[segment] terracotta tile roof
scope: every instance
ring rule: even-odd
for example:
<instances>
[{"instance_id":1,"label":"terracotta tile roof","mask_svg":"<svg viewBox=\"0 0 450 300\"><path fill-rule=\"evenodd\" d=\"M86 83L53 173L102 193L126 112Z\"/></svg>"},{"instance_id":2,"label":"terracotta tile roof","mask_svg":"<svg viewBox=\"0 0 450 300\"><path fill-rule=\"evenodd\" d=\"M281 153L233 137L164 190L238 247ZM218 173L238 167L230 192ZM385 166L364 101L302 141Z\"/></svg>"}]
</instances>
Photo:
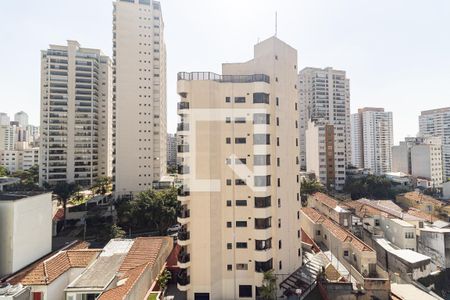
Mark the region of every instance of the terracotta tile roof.
<instances>
[{"instance_id":1,"label":"terracotta tile roof","mask_svg":"<svg viewBox=\"0 0 450 300\"><path fill-rule=\"evenodd\" d=\"M152 267L160 253L163 243L167 243L166 239L171 239L168 237L143 237L139 238L136 238L132 246L121 265L118 272L123 274L119 276L119 281L125 280L124 284L118 286L108 290L101 294L98 300L121 300L125 298L147 268Z\"/></svg>"},{"instance_id":2,"label":"terracotta tile roof","mask_svg":"<svg viewBox=\"0 0 450 300\"><path fill-rule=\"evenodd\" d=\"M53 217L53 221L59 221L63 219L64 215L64 209L62 208L58 208L58 209Z\"/></svg>"},{"instance_id":3,"label":"terracotta tile roof","mask_svg":"<svg viewBox=\"0 0 450 300\"><path fill-rule=\"evenodd\" d=\"M434 222L438 220L439 220L439 218L415 208L409 208L408 213L409 214L419 218L421 218L429 222Z\"/></svg>"},{"instance_id":4,"label":"terracotta tile roof","mask_svg":"<svg viewBox=\"0 0 450 300\"><path fill-rule=\"evenodd\" d=\"M83 249L81 250L63 250L49 257L42 259L14 276L9 282L12 284L16 284L20 283L24 285L48 285L58 278L60 276L71 268L82 268L86 267L100 254L101 250L97 249Z\"/></svg>"},{"instance_id":5,"label":"terracotta tile roof","mask_svg":"<svg viewBox=\"0 0 450 300\"><path fill-rule=\"evenodd\" d=\"M352 244L355 248L361 251L375 251L351 233L339 225L323 215L316 210L312 208L302 208L302 210L315 224L320 224L324 227L332 234L338 239L343 242L347 242Z\"/></svg>"},{"instance_id":6,"label":"terracotta tile roof","mask_svg":"<svg viewBox=\"0 0 450 300\"><path fill-rule=\"evenodd\" d=\"M308 245L311 245L311 248L314 253L317 253L321 251L320 249L314 241L309 237L305 231L301 228L301 239L302 243L304 243Z\"/></svg>"},{"instance_id":7,"label":"terracotta tile roof","mask_svg":"<svg viewBox=\"0 0 450 300\"><path fill-rule=\"evenodd\" d=\"M309 207L305 207L301 209L301 210L311 221L317 224L321 224L323 221L325 217L318 212L318 211L313 208Z\"/></svg>"},{"instance_id":8,"label":"terracotta tile roof","mask_svg":"<svg viewBox=\"0 0 450 300\"><path fill-rule=\"evenodd\" d=\"M382 211L372 207L368 205L366 205L357 201L348 201L350 202L346 202L346 205L351 208L355 209L355 215L356 215L361 218L367 217L369 216L370 217L380 215L386 215L384 216L388 215Z\"/></svg>"},{"instance_id":9,"label":"terracotta tile roof","mask_svg":"<svg viewBox=\"0 0 450 300\"><path fill-rule=\"evenodd\" d=\"M313 197L318 201L333 209L340 204L339 201L338 201L331 197L325 194L320 192L317 192L311 196Z\"/></svg>"},{"instance_id":10,"label":"terracotta tile roof","mask_svg":"<svg viewBox=\"0 0 450 300\"><path fill-rule=\"evenodd\" d=\"M407 199L415 201L419 203L428 203L434 205L441 206L445 206L445 203L441 201L430 196L426 195L422 193L416 192L409 192L404 194L403 193L403 197L407 198Z\"/></svg>"}]
</instances>

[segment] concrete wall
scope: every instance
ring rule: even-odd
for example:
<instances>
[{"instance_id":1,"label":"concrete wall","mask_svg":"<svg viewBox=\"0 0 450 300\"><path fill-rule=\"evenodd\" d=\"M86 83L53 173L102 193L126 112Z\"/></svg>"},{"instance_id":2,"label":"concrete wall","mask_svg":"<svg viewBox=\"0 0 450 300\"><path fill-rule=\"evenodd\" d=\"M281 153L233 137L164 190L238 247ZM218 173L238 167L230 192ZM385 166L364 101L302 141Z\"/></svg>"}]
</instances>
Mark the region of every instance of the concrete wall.
<instances>
[{"instance_id":1,"label":"concrete wall","mask_svg":"<svg viewBox=\"0 0 450 300\"><path fill-rule=\"evenodd\" d=\"M0 275L15 272L50 252L52 243L52 207L51 194L47 193L12 201L5 201L0 200L0 245L2 245L0 255Z\"/></svg>"},{"instance_id":2,"label":"concrete wall","mask_svg":"<svg viewBox=\"0 0 450 300\"><path fill-rule=\"evenodd\" d=\"M425 255L431 257L432 262L441 268L450 268L450 232L440 232L434 231L420 230L420 235L418 239L418 252Z\"/></svg>"}]
</instances>

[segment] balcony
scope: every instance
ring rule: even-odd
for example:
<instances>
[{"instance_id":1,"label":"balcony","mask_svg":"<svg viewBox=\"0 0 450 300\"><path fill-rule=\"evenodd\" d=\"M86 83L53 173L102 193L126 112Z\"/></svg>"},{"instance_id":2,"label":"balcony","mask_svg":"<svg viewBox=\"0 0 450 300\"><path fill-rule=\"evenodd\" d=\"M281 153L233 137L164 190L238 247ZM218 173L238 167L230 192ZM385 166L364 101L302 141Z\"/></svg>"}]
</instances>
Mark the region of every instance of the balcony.
<instances>
[{"instance_id":1,"label":"balcony","mask_svg":"<svg viewBox=\"0 0 450 300\"><path fill-rule=\"evenodd\" d=\"M190 254L184 251L185 252L180 252L178 256L178 267L182 269L188 269L186 268L190 267Z\"/></svg>"},{"instance_id":2,"label":"balcony","mask_svg":"<svg viewBox=\"0 0 450 300\"><path fill-rule=\"evenodd\" d=\"M242 83L263 82L270 83L270 76L263 74L239 75L221 75L211 72L181 72L177 74L178 80L185 80L189 81L196 80L208 80L221 82L236 83Z\"/></svg>"},{"instance_id":3,"label":"balcony","mask_svg":"<svg viewBox=\"0 0 450 300\"><path fill-rule=\"evenodd\" d=\"M178 244L181 246L187 246L189 243L190 245L190 233L191 232L187 231L186 227L182 227L182 228L178 233Z\"/></svg>"},{"instance_id":4,"label":"balcony","mask_svg":"<svg viewBox=\"0 0 450 300\"><path fill-rule=\"evenodd\" d=\"M181 101L183 102L179 102L177 105L178 110L179 110L189 109L189 102L187 102Z\"/></svg>"},{"instance_id":5,"label":"balcony","mask_svg":"<svg viewBox=\"0 0 450 300\"><path fill-rule=\"evenodd\" d=\"M177 288L181 291L186 291L190 289L190 277L187 272L188 271L184 270L179 273L177 277Z\"/></svg>"},{"instance_id":6,"label":"balcony","mask_svg":"<svg viewBox=\"0 0 450 300\"><path fill-rule=\"evenodd\" d=\"M268 260L263 262L255 261L255 272L262 273L269 271L273 269L273 260L272 258Z\"/></svg>"},{"instance_id":7,"label":"balcony","mask_svg":"<svg viewBox=\"0 0 450 300\"><path fill-rule=\"evenodd\" d=\"M187 207L187 205L183 205L183 207L177 219L178 223L183 224L181 225L188 223L190 220L190 211Z\"/></svg>"},{"instance_id":8,"label":"balcony","mask_svg":"<svg viewBox=\"0 0 450 300\"><path fill-rule=\"evenodd\" d=\"M187 174L191 173L190 172L190 170L189 166L178 166L178 174L182 175Z\"/></svg>"},{"instance_id":9,"label":"balcony","mask_svg":"<svg viewBox=\"0 0 450 300\"><path fill-rule=\"evenodd\" d=\"M177 126L177 131L189 131L189 123L178 123Z\"/></svg>"},{"instance_id":10,"label":"balcony","mask_svg":"<svg viewBox=\"0 0 450 300\"><path fill-rule=\"evenodd\" d=\"M184 144L182 145L178 145L177 149L178 153L188 153L189 151L189 146L188 144Z\"/></svg>"}]
</instances>

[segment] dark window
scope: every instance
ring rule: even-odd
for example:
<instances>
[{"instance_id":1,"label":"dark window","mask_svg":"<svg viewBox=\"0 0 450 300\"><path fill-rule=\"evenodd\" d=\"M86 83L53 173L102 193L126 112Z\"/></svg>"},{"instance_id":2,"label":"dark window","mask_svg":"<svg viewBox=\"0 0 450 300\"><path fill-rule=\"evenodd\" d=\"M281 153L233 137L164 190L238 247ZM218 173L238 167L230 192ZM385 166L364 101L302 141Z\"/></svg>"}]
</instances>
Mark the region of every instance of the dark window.
<instances>
[{"instance_id":1,"label":"dark window","mask_svg":"<svg viewBox=\"0 0 450 300\"><path fill-rule=\"evenodd\" d=\"M210 300L210 298L209 293L194 293L194 300Z\"/></svg>"},{"instance_id":2,"label":"dark window","mask_svg":"<svg viewBox=\"0 0 450 300\"><path fill-rule=\"evenodd\" d=\"M270 165L270 155L254 155L254 165Z\"/></svg>"},{"instance_id":3,"label":"dark window","mask_svg":"<svg viewBox=\"0 0 450 300\"><path fill-rule=\"evenodd\" d=\"M226 117L226 123L231 123L231 118L230 117Z\"/></svg>"},{"instance_id":4,"label":"dark window","mask_svg":"<svg viewBox=\"0 0 450 300\"><path fill-rule=\"evenodd\" d=\"M226 97L225 100L228 104L229 103L231 98L230 97Z\"/></svg>"},{"instance_id":5,"label":"dark window","mask_svg":"<svg viewBox=\"0 0 450 300\"><path fill-rule=\"evenodd\" d=\"M255 240L255 250L261 251L270 249L272 248L272 244L271 243L272 239L270 238L266 240Z\"/></svg>"},{"instance_id":6,"label":"dark window","mask_svg":"<svg viewBox=\"0 0 450 300\"><path fill-rule=\"evenodd\" d=\"M236 179L235 181L235 185L246 185L246 184L245 180L241 179Z\"/></svg>"},{"instance_id":7,"label":"dark window","mask_svg":"<svg viewBox=\"0 0 450 300\"><path fill-rule=\"evenodd\" d=\"M280 164L280 158L277 158L277 165L279 168Z\"/></svg>"},{"instance_id":8,"label":"dark window","mask_svg":"<svg viewBox=\"0 0 450 300\"><path fill-rule=\"evenodd\" d=\"M247 206L247 200L236 200L236 206Z\"/></svg>"},{"instance_id":9,"label":"dark window","mask_svg":"<svg viewBox=\"0 0 450 300\"><path fill-rule=\"evenodd\" d=\"M232 270L232 265L230 264L227 265L227 270L230 271Z\"/></svg>"},{"instance_id":10,"label":"dark window","mask_svg":"<svg viewBox=\"0 0 450 300\"><path fill-rule=\"evenodd\" d=\"M347 257L349 256L349 251L348 250L344 250L344 256Z\"/></svg>"},{"instance_id":11,"label":"dark window","mask_svg":"<svg viewBox=\"0 0 450 300\"><path fill-rule=\"evenodd\" d=\"M226 225L227 223L227 228L231 228L232 226L232 222L227 222Z\"/></svg>"},{"instance_id":12,"label":"dark window","mask_svg":"<svg viewBox=\"0 0 450 300\"><path fill-rule=\"evenodd\" d=\"M235 97L234 100L235 103L245 103L246 100L245 97Z\"/></svg>"},{"instance_id":13,"label":"dark window","mask_svg":"<svg viewBox=\"0 0 450 300\"><path fill-rule=\"evenodd\" d=\"M260 187L269 186L271 185L271 181L270 183L271 176L269 175L265 175L267 176L254 176L254 184L256 187Z\"/></svg>"},{"instance_id":14,"label":"dark window","mask_svg":"<svg viewBox=\"0 0 450 300\"><path fill-rule=\"evenodd\" d=\"M238 144L244 144L246 143L246 139L245 137L241 137L239 138L235 138L235 143Z\"/></svg>"},{"instance_id":15,"label":"dark window","mask_svg":"<svg viewBox=\"0 0 450 300\"><path fill-rule=\"evenodd\" d=\"M226 203L227 206L230 207L232 206L232 201L231 200L227 200Z\"/></svg>"},{"instance_id":16,"label":"dark window","mask_svg":"<svg viewBox=\"0 0 450 300\"><path fill-rule=\"evenodd\" d=\"M276 97L276 106L280 105L279 104L279 99L280 98Z\"/></svg>"},{"instance_id":17,"label":"dark window","mask_svg":"<svg viewBox=\"0 0 450 300\"><path fill-rule=\"evenodd\" d=\"M269 271L269 270L273 269L273 261L274 260L270 259L269 260L265 262L261 262L255 261L255 271L260 273Z\"/></svg>"},{"instance_id":18,"label":"dark window","mask_svg":"<svg viewBox=\"0 0 450 300\"><path fill-rule=\"evenodd\" d=\"M231 139L232 138L228 137L226 139L226 144L231 144Z\"/></svg>"},{"instance_id":19,"label":"dark window","mask_svg":"<svg viewBox=\"0 0 450 300\"><path fill-rule=\"evenodd\" d=\"M279 241L278 245L279 243L278 248L281 249L282 249L282 242L280 239Z\"/></svg>"},{"instance_id":20,"label":"dark window","mask_svg":"<svg viewBox=\"0 0 450 300\"><path fill-rule=\"evenodd\" d=\"M259 113L255 113L254 115L253 113L253 124L270 124L270 114Z\"/></svg>"},{"instance_id":21,"label":"dark window","mask_svg":"<svg viewBox=\"0 0 450 300\"><path fill-rule=\"evenodd\" d=\"M277 180L277 186L280 187L281 186L281 182L279 177Z\"/></svg>"},{"instance_id":22,"label":"dark window","mask_svg":"<svg viewBox=\"0 0 450 300\"><path fill-rule=\"evenodd\" d=\"M230 186L232 184L232 180L231 179L227 179L226 181L226 185Z\"/></svg>"},{"instance_id":23,"label":"dark window","mask_svg":"<svg viewBox=\"0 0 450 300\"><path fill-rule=\"evenodd\" d=\"M232 249L232 243L227 243L227 248L228 250Z\"/></svg>"},{"instance_id":24,"label":"dark window","mask_svg":"<svg viewBox=\"0 0 450 300\"><path fill-rule=\"evenodd\" d=\"M261 219L257 218L255 220L255 229L266 229L271 227L271 217L267 217L269 218L265 218Z\"/></svg>"},{"instance_id":25,"label":"dark window","mask_svg":"<svg viewBox=\"0 0 450 300\"><path fill-rule=\"evenodd\" d=\"M261 208L270 207L271 205L271 196L267 196L265 197L256 197L254 198L255 202L255 208Z\"/></svg>"},{"instance_id":26,"label":"dark window","mask_svg":"<svg viewBox=\"0 0 450 300\"><path fill-rule=\"evenodd\" d=\"M252 285L239 285L239 297L247 298L251 298L252 296Z\"/></svg>"},{"instance_id":27,"label":"dark window","mask_svg":"<svg viewBox=\"0 0 450 300\"><path fill-rule=\"evenodd\" d=\"M246 164L246 158L239 158L235 160L235 164Z\"/></svg>"},{"instance_id":28,"label":"dark window","mask_svg":"<svg viewBox=\"0 0 450 300\"><path fill-rule=\"evenodd\" d=\"M253 140L255 145L270 145L270 134L254 134L253 136Z\"/></svg>"},{"instance_id":29,"label":"dark window","mask_svg":"<svg viewBox=\"0 0 450 300\"><path fill-rule=\"evenodd\" d=\"M269 104L269 94L263 93L253 93L253 103L262 103Z\"/></svg>"},{"instance_id":30,"label":"dark window","mask_svg":"<svg viewBox=\"0 0 450 300\"><path fill-rule=\"evenodd\" d=\"M236 227L247 227L247 221L236 221Z\"/></svg>"},{"instance_id":31,"label":"dark window","mask_svg":"<svg viewBox=\"0 0 450 300\"><path fill-rule=\"evenodd\" d=\"M234 121L236 123L246 123L246 118L244 117L236 117Z\"/></svg>"},{"instance_id":32,"label":"dark window","mask_svg":"<svg viewBox=\"0 0 450 300\"><path fill-rule=\"evenodd\" d=\"M279 137L277 137L277 146L280 146Z\"/></svg>"},{"instance_id":33,"label":"dark window","mask_svg":"<svg viewBox=\"0 0 450 300\"><path fill-rule=\"evenodd\" d=\"M248 242L237 242L236 244L236 248L242 249L247 248L248 248L247 243Z\"/></svg>"}]
</instances>

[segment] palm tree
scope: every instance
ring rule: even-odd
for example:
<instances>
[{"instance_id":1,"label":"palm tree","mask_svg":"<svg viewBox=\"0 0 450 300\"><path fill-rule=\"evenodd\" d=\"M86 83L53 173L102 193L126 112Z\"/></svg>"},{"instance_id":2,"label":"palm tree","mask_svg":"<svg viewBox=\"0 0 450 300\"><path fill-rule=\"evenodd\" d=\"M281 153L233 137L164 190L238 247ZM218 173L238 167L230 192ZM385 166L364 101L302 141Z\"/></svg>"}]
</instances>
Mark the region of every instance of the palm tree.
<instances>
[{"instance_id":1,"label":"palm tree","mask_svg":"<svg viewBox=\"0 0 450 300\"><path fill-rule=\"evenodd\" d=\"M171 279L171 273L169 270L165 269L164 269L158 277L157 280L157 282L159 286L161 291L164 291L167 286L168 281Z\"/></svg>"},{"instance_id":2,"label":"palm tree","mask_svg":"<svg viewBox=\"0 0 450 300\"><path fill-rule=\"evenodd\" d=\"M93 186L92 187L92 191L94 194L98 194L105 195L108 191L110 187L112 181L113 180L109 177L103 176L105 177L100 177L96 179Z\"/></svg>"},{"instance_id":3,"label":"palm tree","mask_svg":"<svg viewBox=\"0 0 450 300\"><path fill-rule=\"evenodd\" d=\"M263 273L263 283L261 288L260 289L260 297L265 300L272 300L276 299L276 276L273 272L273 270L270 270Z\"/></svg>"},{"instance_id":4,"label":"palm tree","mask_svg":"<svg viewBox=\"0 0 450 300\"><path fill-rule=\"evenodd\" d=\"M78 191L78 187L75 183L59 182L54 186L53 191L53 193L57 195L59 199L63 204L64 215L63 218L64 228L66 225L66 215L67 201Z\"/></svg>"}]
</instances>

